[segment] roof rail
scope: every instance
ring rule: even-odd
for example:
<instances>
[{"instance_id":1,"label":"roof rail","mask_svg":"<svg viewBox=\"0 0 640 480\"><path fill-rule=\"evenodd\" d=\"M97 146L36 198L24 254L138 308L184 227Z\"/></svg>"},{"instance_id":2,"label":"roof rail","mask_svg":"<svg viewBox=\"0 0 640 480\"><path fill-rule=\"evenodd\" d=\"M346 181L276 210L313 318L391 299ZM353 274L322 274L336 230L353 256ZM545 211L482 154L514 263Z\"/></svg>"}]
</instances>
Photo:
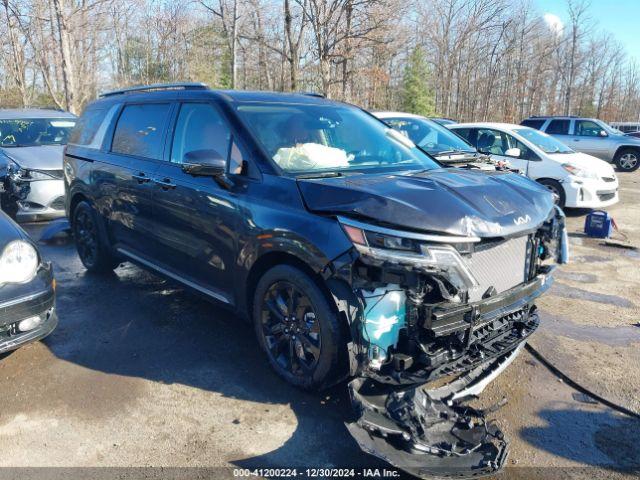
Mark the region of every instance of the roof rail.
<instances>
[{"instance_id":1,"label":"roof rail","mask_svg":"<svg viewBox=\"0 0 640 480\"><path fill-rule=\"evenodd\" d=\"M111 96L130 93L161 90L207 90L210 88L206 84L198 82L179 82L177 83L161 83L123 88L102 93L98 96L101 98Z\"/></svg>"},{"instance_id":2,"label":"roof rail","mask_svg":"<svg viewBox=\"0 0 640 480\"><path fill-rule=\"evenodd\" d=\"M527 118L584 118L578 116L572 115L532 115Z\"/></svg>"},{"instance_id":3,"label":"roof rail","mask_svg":"<svg viewBox=\"0 0 640 480\"><path fill-rule=\"evenodd\" d=\"M298 92L301 94L307 96L322 98L325 98L325 95L321 93L315 92Z\"/></svg>"}]
</instances>

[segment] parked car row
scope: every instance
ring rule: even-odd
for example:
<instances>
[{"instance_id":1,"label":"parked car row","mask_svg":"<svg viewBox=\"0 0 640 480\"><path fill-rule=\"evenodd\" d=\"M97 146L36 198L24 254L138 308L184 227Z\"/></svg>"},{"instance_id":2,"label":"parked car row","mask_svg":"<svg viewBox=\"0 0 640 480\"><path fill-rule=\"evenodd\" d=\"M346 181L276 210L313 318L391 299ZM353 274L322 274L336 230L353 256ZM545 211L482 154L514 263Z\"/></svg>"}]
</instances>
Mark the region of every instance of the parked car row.
<instances>
[{"instance_id":1,"label":"parked car row","mask_svg":"<svg viewBox=\"0 0 640 480\"><path fill-rule=\"evenodd\" d=\"M313 95L209 90L204 84L183 83L129 88L106 93L87 107L69 134L72 117L56 117L35 136L19 137L30 128L18 123L3 131L2 150L9 165L10 185L22 208L37 190L35 174L51 171L18 151L68 140L61 170L65 205L80 261L94 274L113 272L123 262L133 262L226 307L253 324L259 347L276 373L287 382L304 389L321 389L347 379L356 417L347 427L362 449L418 476L474 476L494 473L505 464L509 444L495 424L465 402L476 396L513 361L540 322L535 301L551 287L555 267L568 261L568 241L562 207L601 207L618 202L618 182L611 164L573 150L547 133L525 126L490 123L460 123L395 112L371 112ZM57 322L51 267L40 258L33 242L3 215L7 236L0 236L0 314L7 313L3 325L11 348L48 334Z\"/></svg>"}]
</instances>

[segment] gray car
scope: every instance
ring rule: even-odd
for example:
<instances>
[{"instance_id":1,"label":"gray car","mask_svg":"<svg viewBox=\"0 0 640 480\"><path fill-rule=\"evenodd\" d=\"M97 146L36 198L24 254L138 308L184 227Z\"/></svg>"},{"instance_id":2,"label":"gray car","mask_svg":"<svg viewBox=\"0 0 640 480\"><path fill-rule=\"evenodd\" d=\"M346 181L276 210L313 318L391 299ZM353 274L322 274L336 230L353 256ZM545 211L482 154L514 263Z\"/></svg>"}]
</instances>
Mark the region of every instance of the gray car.
<instances>
[{"instance_id":1,"label":"gray car","mask_svg":"<svg viewBox=\"0 0 640 480\"><path fill-rule=\"evenodd\" d=\"M567 116L535 116L521 121L522 125L537 129L555 137L573 150L595 156L611 163L615 163L619 170L629 172L636 170L640 165L640 139L627 135L598 119Z\"/></svg>"},{"instance_id":2,"label":"gray car","mask_svg":"<svg viewBox=\"0 0 640 480\"><path fill-rule=\"evenodd\" d=\"M0 109L0 190L2 201L2 209L19 221L35 221L64 217L64 190L62 164L63 148L76 121L76 117L68 112L49 109Z\"/></svg>"}]
</instances>

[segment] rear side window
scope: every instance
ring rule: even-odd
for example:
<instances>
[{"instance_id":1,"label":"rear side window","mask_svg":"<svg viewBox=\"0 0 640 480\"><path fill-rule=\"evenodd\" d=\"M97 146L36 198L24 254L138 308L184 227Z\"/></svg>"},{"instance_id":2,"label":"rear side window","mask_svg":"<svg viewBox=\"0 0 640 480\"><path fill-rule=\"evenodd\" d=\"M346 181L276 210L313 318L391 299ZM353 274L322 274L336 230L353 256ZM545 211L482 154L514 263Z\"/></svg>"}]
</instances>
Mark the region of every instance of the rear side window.
<instances>
[{"instance_id":1,"label":"rear side window","mask_svg":"<svg viewBox=\"0 0 640 480\"><path fill-rule=\"evenodd\" d=\"M70 136L68 144L84 146L91 144L95 136L107 113L108 109L106 108L99 108L95 109L89 109L84 112L77 121L75 127Z\"/></svg>"},{"instance_id":2,"label":"rear side window","mask_svg":"<svg viewBox=\"0 0 640 480\"><path fill-rule=\"evenodd\" d=\"M220 158L227 160L230 144L231 132L226 122L214 106L206 103L186 103L181 106L175 130L171 154L171 161L175 163L206 163L207 159Z\"/></svg>"},{"instance_id":3,"label":"rear side window","mask_svg":"<svg viewBox=\"0 0 640 480\"><path fill-rule=\"evenodd\" d=\"M555 120L552 120L546 130L546 133L550 134L554 134L567 135L569 131L570 120L566 119L559 119Z\"/></svg>"},{"instance_id":4,"label":"rear side window","mask_svg":"<svg viewBox=\"0 0 640 480\"><path fill-rule=\"evenodd\" d=\"M521 122L521 125L533 128L539 130L541 129L546 120L544 119L526 119Z\"/></svg>"},{"instance_id":5,"label":"rear side window","mask_svg":"<svg viewBox=\"0 0 640 480\"><path fill-rule=\"evenodd\" d=\"M163 145L162 140L163 130L170 108L170 104L139 104L135 105L125 105L116 127L112 145L112 152L117 153L156 159L161 159Z\"/></svg>"}]
</instances>

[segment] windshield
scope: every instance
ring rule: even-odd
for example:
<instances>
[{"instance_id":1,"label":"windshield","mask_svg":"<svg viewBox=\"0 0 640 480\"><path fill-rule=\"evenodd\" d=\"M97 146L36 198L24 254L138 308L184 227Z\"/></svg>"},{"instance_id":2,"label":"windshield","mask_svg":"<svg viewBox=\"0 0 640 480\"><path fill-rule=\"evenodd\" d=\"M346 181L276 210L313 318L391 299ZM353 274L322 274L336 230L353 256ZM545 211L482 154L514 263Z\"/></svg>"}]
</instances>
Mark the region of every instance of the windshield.
<instances>
[{"instance_id":1,"label":"windshield","mask_svg":"<svg viewBox=\"0 0 640 480\"><path fill-rule=\"evenodd\" d=\"M558 140L547 134L531 128L520 128L513 131L532 143L546 153L552 154L557 153L574 153L574 151Z\"/></svg>"},{"instance_id":2,"label":"windshield","mask_svg":"<svg viewBox=\"0 0 640 480\"><path fill-rule=\"evenodd\" d=\"M596 119L596 123L602 127L609 135L624 135L624 133L618 129L613 127L602 121Z\"/></svg>"},{"instance_id":3,"label":"windshield","mask_svg":"<svg viewBox=\"0 0 640 480\"><path fill-rule=\"evenodd\" d=\"M38 119L0 119L0 147L24 147L50 145L62 145L66 144L70 133L76 122L74 118L42 118Z\"/></svg>"},{"instance_id":4,"label":"windshield","mask_svg":"<svg viewBox=\"0 0 640 480\"><path fill-rule=\"evenodd\" d=\"M422 118L393 117L395 118L384 118L383 121L406 136L414 143L419 146L430 154L434 155L465 152L466 153L476 153L475 148L456 134L434 121Z\"/></svg>"},{"instance_id":5,"label":"windshield","mask_svg":"<svg viewBox=\"0 0 640 480\"><path fill-rule=\"evenodd\" d=\"M359 109L347 106L269 103L257 103L238 105L237 110L240 117L259 142L269 157L286 172L296 174L330 172L345 173L349 171L403 169L428 169L439 168L438 164L405 137Z\"/></svg>"}]
</instances>

